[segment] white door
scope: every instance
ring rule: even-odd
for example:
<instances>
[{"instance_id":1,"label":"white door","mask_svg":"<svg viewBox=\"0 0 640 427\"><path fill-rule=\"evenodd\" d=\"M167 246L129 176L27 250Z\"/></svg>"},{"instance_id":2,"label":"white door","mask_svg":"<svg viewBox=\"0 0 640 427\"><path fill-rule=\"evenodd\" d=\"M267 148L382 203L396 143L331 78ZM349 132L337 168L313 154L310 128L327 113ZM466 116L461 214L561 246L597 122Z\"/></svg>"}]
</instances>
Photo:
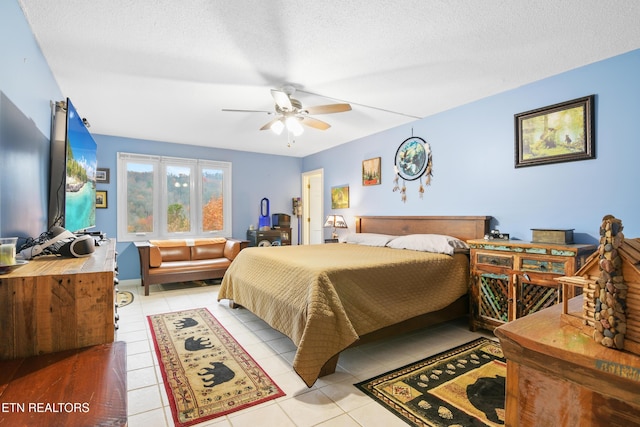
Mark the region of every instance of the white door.
<instances>
[{"instance_id":1,"label":"white door","mask_svg":"<svg viewBox=\"0 0 640 427\"><path fill-rule=\"evenodd\" d=\"M303 224L303 244L318 244L323 242L323 170L319 169L302 174L303 196L302 200L303 206L303 214L302 218Z\"/></svg>"}]
</instances>

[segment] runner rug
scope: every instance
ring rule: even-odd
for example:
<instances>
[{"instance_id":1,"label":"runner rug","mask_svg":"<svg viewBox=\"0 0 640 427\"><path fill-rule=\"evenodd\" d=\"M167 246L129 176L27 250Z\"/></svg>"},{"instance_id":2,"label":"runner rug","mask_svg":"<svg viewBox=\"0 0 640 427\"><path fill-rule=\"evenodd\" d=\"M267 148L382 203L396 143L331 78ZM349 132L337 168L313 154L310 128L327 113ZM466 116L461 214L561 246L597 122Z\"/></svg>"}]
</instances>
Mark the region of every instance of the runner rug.
<instances>
[{"instance_id":1,"label":"runner rug","mask_svg":"<svg viewBox=\"0 0 640 427\"><path fill-rule=\"evenodd\" d=\"M148 316L156 351L175 424L179 426L188 426L231 413L285 395L282 391L206 308L201 308L170 313Z\"/></svg>"},{"instance_id":2,"label":"runner rug","mask_svg":"<svg viewBox=\"0 0 640 427\"><path fill-rule=\"evenodd\" d=\"M499 343L485 338L481 338L464 345L354 385L412 426L504 426L506 363Z\"/></svg>"}]
</instances>

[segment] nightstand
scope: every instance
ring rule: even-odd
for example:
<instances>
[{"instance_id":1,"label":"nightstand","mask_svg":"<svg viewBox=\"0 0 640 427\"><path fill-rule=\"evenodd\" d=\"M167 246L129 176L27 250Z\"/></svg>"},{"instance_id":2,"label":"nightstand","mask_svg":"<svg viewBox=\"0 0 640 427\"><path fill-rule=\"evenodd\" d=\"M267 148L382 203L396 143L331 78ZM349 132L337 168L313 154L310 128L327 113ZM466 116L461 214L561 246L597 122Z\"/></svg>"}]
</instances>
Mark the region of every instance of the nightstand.
<instances>
[{"instance_id":1,"label":"nightstand","mask_svg":"<svg viewBox=\"0 0 640 427\"><path fill-rule=\"evenodd\" d=\"M471 316L470 323L472 329L483 328L491 330L505 323L551 306L561 301L561 287L553 278L572 275L582 266L587 257L597 249L594 245L533 243L515 240L493 240L478 239L467 241L471 249ZM566 295L570 298L575 295Z\"/></svg>"}]
</instances>

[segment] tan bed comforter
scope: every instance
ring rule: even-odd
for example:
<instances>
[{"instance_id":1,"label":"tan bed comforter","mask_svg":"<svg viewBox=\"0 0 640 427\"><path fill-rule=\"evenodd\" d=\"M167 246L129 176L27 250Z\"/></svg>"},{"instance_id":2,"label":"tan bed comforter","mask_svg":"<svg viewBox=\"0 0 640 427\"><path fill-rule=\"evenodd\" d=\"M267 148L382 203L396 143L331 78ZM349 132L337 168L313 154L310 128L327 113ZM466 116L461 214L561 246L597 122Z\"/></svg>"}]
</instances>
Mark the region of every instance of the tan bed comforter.
<instances>
[{"instance_id":1,"label":"tan bed comforter","mask_svg":"<svg viewBox=\"0 0 640 427\"><path fill-rule=\"evenodd\" d=\"M309 387L315 382L324 364L332 357L356 341L359 336L427 312L436 311L445 307L467 292L469 275L468 258L463 253L452 256L405 250L348 244L315 245L250 248L241 251L225 274L217 300L229 299L245 307L276 329L290 337L297 347L293 367Z\"/></svg>"}]
</instances>

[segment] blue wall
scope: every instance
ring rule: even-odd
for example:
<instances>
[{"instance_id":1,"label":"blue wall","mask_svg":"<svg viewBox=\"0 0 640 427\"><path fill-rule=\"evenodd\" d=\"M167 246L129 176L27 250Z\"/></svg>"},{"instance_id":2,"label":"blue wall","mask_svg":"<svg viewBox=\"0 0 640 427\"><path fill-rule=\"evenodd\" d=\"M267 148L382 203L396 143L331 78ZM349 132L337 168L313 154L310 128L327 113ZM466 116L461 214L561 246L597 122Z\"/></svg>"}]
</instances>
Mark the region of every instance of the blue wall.
<instances>
[{"instance_id":1,"label":"blue wall","mask_svg":"<svg viewBox=\"0 0 640 427\"><path fill-rule=\"evenodd\" d=\"M492 215L495 219L493 225L517 238L528 240L531 235L530 228L574 228L577 242L595 242L602 215L610 213L623 220L627 237L640 237L640 223L637 219L640 206L638 195L640 145L635 125L640 113L640 51L631 52L484 99L302 159L97 135L99 166L111 168L111 184L100 184L99 188L109 192L109 208L97 212L97 227L113 237L117 235L116 198L116 152L121 151L232 161L233 165L233 235L243 237L249 224L257 224L260 198L270 198L272 212L290 212L290 197L300 196L300 173L323 167L325 176L325 213L331 213L330 190L332 186L349 184L351 208L334 211L346 216L352 228L355 215ZM585 96L596 94L596 159L514 169L514 114ZM0 58L0 91L48 138L50 124L50 101L62 100L63 96L44 59L16 1L1 1L0 6L0 32L2 47ZM424 138L432 145L434 164L433 182L420 200L416 181L407 183L407 202L403 204L398 193L392 192L393 158L400 143L412 135ZM139 278L137 254L130 244L122 242L119 247L121 279ZM362 160L382 156L382 185L365 187L361 183ZM0 143L0 158L12 154ZM0 221L5 226L1 209L13 208L1 206ZM39 228L45 231L46 218ZM0 180L6 171L0 169Z\"/></svg>"},{"instance_id":2,"label":"blue wall","mask_svg":"<svg viewBox=\"0 0 640 427\"><path fill-rule=\"evenodd\" d=\"M20 237L19 245L28 237L34 237L47 229L47 215L49 152L49 144L51 117L50 100L62 100L62 94L36 42L17 1L0 1L0 99L0 235Z\"/></svg>"},{"instance_id":3,"label":"blue wall","mask_svg":"<svg viewBox=\"0 0 640 427\"><path fill-rule=\"evenodd\" d=\"M45 60L17 1L18 0L0 1L0 90L20 109L35 122L41 133L49 137L50 133L51 113L49 102L63 99L63 95L54 78Z\"/></svg>"},{"instance_id":4,"label":"blue wall","mask_svg":"<svg viewBox=\"0 0 640 427\"><path fill-rule=\"evenodd\" d=\"M532 228L574 228L576 242L595 243L602 217L610 213L623 220L626 237L640 236L640 200L637 186L640 181L640 141L636 124L640 116L640 49L586 66L472 103L305 158L302 170L309 171L323 166L325 175L325 213L344 214L351 227L356 215L492 215L495 219L492 225L516 238L530 241ZM586 96L595 93L596 159L521 168L514 168L514 114ZM430 142L433 154L434 175L431 186L426 188L423 200L418 197L418 182L407 182L407 202L403 204L398 193L392 192L394 157L399 144L413 134ZM382 185L363 187L361 181L361 162L365 159L382 156ZM350 185L350 208L332 211L329 190L331 186Z\"/></svg>"}]
</instances>

